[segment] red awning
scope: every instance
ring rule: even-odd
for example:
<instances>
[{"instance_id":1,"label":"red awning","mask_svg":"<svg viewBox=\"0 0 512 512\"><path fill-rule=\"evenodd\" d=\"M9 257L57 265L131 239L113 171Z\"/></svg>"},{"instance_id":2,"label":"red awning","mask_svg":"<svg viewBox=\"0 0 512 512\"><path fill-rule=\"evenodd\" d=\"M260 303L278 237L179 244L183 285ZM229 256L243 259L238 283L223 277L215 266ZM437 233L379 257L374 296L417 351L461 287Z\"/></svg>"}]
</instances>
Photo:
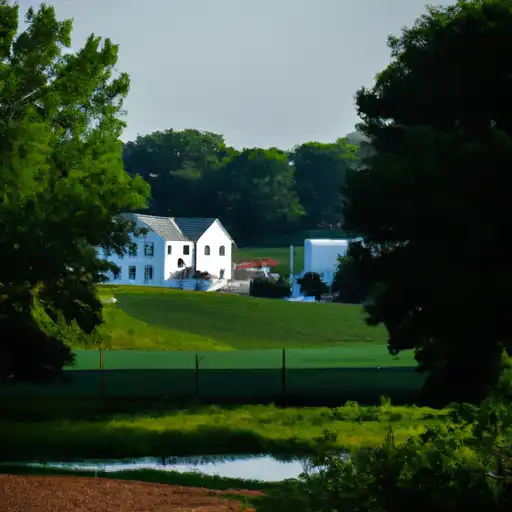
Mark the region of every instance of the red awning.
<instances>
[{"instance_id":1,"label":"red awning","mask_svg":"<svg viewBox=\"0 0 512 512\"><path fill-rule=\"evenodd\" d=\"M280 263L279 261L271 258L262 258L260 259L252 260L244 262L237 264L236 268L241 270L246 269L266 267L274 267L279 265Z\"/></svg>"}]
</instances>

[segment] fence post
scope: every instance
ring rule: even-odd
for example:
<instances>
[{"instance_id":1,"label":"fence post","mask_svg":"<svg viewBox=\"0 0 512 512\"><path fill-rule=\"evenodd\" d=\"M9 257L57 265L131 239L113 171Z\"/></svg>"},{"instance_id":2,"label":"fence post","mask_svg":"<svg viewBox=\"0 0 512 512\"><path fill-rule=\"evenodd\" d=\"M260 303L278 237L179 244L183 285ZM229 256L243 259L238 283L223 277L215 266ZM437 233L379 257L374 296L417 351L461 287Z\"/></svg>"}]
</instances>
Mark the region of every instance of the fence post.
<instances>
[{"instance_id":1,"label":"fence post","mask_svg":"<svg viewBox=\"0 0 512 512\"><path fill-rule=\"evenodd\" d=\"M287 389L286 368L286 349L282 348L282 366L281 370L282 394L282 399L283 405L286 405Z\"/></svg>"},{"instance_id":2,"label":"fence post","mask_svg":"<svg viewBox=\"0 0 512 512\"><path fill-rule=\"evenodd\" d=\"M196 398L198 401L199 397L200 390L199 373L199 357L196 353L195 358L195 392Z\"/></svg>"},{"instance_id":3,"label":"fence post","mask_svg":"<svg viewBox=\"0 0 512 512\"><path fill-rule=\"evenodd\" d=\"M99 349L99 357L100 379L100 397L104 399L105 393L105 387L104 368L103 349L101 346Z\"/></svg>"}]
</instances>

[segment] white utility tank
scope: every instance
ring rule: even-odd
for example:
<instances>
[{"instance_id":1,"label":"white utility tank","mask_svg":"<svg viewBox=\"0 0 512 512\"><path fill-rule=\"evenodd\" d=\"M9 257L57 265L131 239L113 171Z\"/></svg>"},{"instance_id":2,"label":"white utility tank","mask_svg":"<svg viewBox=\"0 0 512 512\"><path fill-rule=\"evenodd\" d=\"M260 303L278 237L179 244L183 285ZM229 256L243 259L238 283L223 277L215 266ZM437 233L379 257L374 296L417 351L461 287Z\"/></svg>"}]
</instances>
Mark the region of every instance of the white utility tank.
<instances>
[{"instance_id":1,"label":"white utility tank","mask_svg":"<svg viewBox=\"0 0 512 512\"><path fill-rule=\"evenodd\" d=\"M306 239L304 243L304 273L309 272L313 272L321 274L325 282L332 283L338 264L338 258L346 256L350 241L343 239Z\"/></svg>"}]
</instances>

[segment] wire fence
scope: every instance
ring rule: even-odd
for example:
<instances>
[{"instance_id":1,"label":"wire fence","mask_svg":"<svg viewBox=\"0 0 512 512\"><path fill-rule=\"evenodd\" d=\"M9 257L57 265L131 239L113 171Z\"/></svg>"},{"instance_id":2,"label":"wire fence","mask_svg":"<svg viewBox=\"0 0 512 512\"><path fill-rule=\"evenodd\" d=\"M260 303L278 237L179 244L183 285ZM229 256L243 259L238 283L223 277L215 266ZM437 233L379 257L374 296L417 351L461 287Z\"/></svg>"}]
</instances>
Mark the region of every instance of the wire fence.
<instances>
[{"instance_id":1,"label":"wire fence","mask_svg":"<svg viewBox=\"0 0 512 512\"><path fill-rule=\"evenodd\" d=\"M78 369L67 370L64 378L50 385L38 386L19 384L0 387L0 396L31 397L45 396L64 397L166 399L172 401L199 401L211 403L240 403L265 402L320 405L353 400L363 403L375 403L383 396L387 396L395 403L407 403L412 401L424 383L425 376L417 373L413 367L380 367L376 366L356 367L303 367L289 364L287 350L282 350L277 365L274 357L262 359L253 354L252 367L236 367L242 355L233 353L231 361L224 360L224 366L219 368L221 359L214 359L208 364L210 354L172 353L172 357L164 357L165 353L125 351L90 351L86 354L79 354Z\"/></svg>"}]
</instances>

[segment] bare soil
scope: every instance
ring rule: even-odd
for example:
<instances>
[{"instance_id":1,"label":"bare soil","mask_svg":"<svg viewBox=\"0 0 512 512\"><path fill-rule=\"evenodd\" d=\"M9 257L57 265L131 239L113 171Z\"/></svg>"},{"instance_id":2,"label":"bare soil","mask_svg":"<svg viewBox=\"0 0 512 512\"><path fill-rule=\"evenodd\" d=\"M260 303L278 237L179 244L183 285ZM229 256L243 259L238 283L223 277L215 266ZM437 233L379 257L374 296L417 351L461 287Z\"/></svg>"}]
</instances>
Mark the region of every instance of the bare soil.
<instances>
[{"instance_id":1,"label":"bare soil","mask_svg":"<svg viewBox=\"0 0 512 512\"><path fill-rule=\"evenodd\" d=\"M222 498L235 495L252 496L261 496L262 492L237 490L221 491L213 491L206 489L175 486L100 478L57 476L32 476L0 475L0 512L153 512L239 512L247 509L235 501Z\"/></svg>"}]
</instances>

